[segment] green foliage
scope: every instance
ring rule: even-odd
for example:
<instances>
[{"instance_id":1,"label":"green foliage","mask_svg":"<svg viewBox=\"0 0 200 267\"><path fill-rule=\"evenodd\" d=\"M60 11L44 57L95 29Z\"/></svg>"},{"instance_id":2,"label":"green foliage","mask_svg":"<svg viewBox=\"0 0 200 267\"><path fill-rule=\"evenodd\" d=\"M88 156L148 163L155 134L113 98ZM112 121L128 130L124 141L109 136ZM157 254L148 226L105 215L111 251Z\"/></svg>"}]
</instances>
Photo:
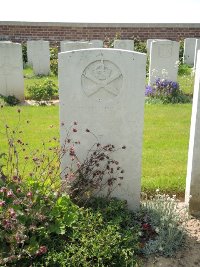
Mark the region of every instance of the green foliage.
<instances>
[{"instance_id":1,"label":"green foliage","mask_svg":"<svg viewBox=\"0 0 200 267\"><path fill-rule=\"evenodd\" d=\"M141 53L145 53L145 54L147 53L146 42L141 40L138 38L134 38L134 51L141 52Z\"/></svg>"},{"instance_id":2,"label":"green foliage","mask_svg":"<svg viewBox=\"0 0 200 267\"><path fill-rule=\"evenodd\" d=\"M40 101L48 101L52 99L55 94L58 90L56 87L56 86L52 80L50 80L47 78L43 84L36 83L33 85L27 87L27 89L31 99L35 100L39 102Z\"/></svg>"},{"instance_id":3,"label":"green foliage","mask_svg":"<svg viewBox=\"0 0 200 267\"><path fill-rule=\"evenodd\" d=\"M54 47L50 49L50 68L53 74L56 76L58 75L58 47Z\"/></svg>"},{"instance_id":4,"label":"green foliage","mask_svg":"<svg viewBox=\"0 0 200 267\"><path fill-rule=\"evenodd\" d=\"M22 50L23 62L24 66L28 61L27 54L27 45L26 44L22 44Z\"/></svg>"},{"instance_id":5,"label":"green foliage","mask_svg":"<svg viewBox=\"0 0 200 267\"><path fill-rule=\"evenodd\" d=\"M178 207L178 202L175 195L172 198L168 195L162 195L157 192L154 198L145 201L142 206L142 212L145 220L143 224L143 228L146 236L153 234L153 238L149 238L148 242L145 243L142 250L145 255L156 254L167 256L173 256L183 243L186 233L184 229L184 224L189 219L188 214L185 207L181 208Z\"/></svg>"},{"instance_id":6,"label":"green foliage","mask_svg":"<svg viewBox=\"0 0 200 267\"><path fill-rule=\"evenodd\" d=\"M91 207L79 210L79 218L73 225L73 231L68 235L67 240L61 240L56 243L48 253L41 260L41 262L32 266L72 266L70 267L82 266L86 267L93 266L135 266L136 260L137 259L136 252L138 251L139 233L140 227L134 218L134 214L130 212L124 202L113 199L108 202L104 199L95 199Z\"/></svg>"},{"instance_id":7,"label":"green foliage","mask_svg":"<svg viewBox=\"0 0 200 267\"><path fill-rule=\"evenodd\" d=\"M185 75L191 75L192 73L192 68L189 66L185 64L179 64L178 71L178 75L182 76Z\"/></svg>"},{"instance_id":8,"label":"green foliage","mask_svg":"<svg viewBox=\"0 0 200 267\"><path fill-rule=\"evenodd\" d=\"M0 94L0 101L2 105L6 105L6 104L10 106L14 106L19 104L20 103L19 99L17 99L14 95L4 96Z\"/></svg>"},{"instance_id":9,"label":"green foliage","mask_svg":"<svg viewBox=\"0 0 200 267\"><path fill-rule=\"evenodd\" d=\"M120 33L116 33L114 38L110 38L106 37L104 41L106 47L109 48L114 48L114 41L117 40L121 39L121 34Z\"/></svg>"},{"instance_id":10,"label":"green foliage","mask_svg":"<svg viewBox=\"0 0 200 267\"><path fill-rule=\"evenodd\" d=\"M79 209L73 204L68 196L63 194L59 195L52 192L48 194L43 194L43 187L35 181L31 186L21 181L18 176L13 176L11 181L6 181L1 183L0 194L0 237L0 263L10 262L12 263L16 262L20 259L34 258L42 255L46 253L48 249L48 244L54 235L64 235L69 227L78 219L77 209Z\"/></svg>"},{"instance_id":11,"label":"green foliage","mask_svg":"<svg viewBox=\"0 0 200 267\"><path fill-rule=\"evenodd\" d=\"M179 43L180 47L179 45L179 60L180 64L183 64L183 60L184 50L184 40L180 40Z\"/></svg>"}]
</instances>

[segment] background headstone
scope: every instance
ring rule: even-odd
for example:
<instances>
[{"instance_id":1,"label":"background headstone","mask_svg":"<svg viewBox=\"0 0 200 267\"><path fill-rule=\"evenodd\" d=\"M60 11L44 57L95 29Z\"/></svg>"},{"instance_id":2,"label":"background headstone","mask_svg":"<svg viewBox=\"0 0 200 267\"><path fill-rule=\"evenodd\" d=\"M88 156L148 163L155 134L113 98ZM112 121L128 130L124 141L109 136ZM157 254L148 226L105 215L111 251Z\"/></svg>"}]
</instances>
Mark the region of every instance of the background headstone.
<instances>
[{"instance_id":1,"label":"background headstone","mask_svg":"<svg viewBox=\"0 0 200 267\"><path fill-rule=\"evenodd\" d=\"M192 114L191 121L190 136L188 156L187 174L186 185L186 190L185 199L189 206L189 210L191 214L196 215L200 215L200 50L197 56L197 60L195 78L194 92L193 101Z\"/></svg>"},{"instance_id":2,"label":"background headstone","mask_svg":"<svg viewBox=\"0 0 200 267\"><path fill-rule=\"evenodd\" d=\"M10 42L0 42L0 94L4 95L5 96L11 96L13 95L21 101L25 100L24 99L24 89L23 70L22 49L21 44L14 43Z\"/></svg>"},{"instance_id":3,"label":"background headstone","mask_svg":"<svg viewBox=\"0 0 200 267\"><path fill-rule=\"evenodd\" d=\"M74 41L67 40L64 40L60 41L60 50L61 52L64 51L63 44L68 42L72 42Z\"/></svg>"},{"instance_id":4,"label":"background headstone","mask_svg":"<svg viewBox=\"0 0 200 267\"><path fill-rule=\"evenodd\" d=\"M114 48L118 49L129 50L133 51L134 49L134 41L132 40L114 40Z\"/></svg>"},{"instance_id":5,"label":"background headstone","mask_svg":"<svg viewBox=\"0 0 200 267\"><path fill-rule=\"evenodd\" d=\"M151 53L150 52L150 49L152 41L167 41L167 39L147 39L146 46L147 50L147 54Z\"/></svg>"},{"instance_id":6,"label":"background headstone","mask_svg":"<svg viewBox=\"0 0 200 267\"><path fill-rule=\"evenodd\" d=\"M164 40L160 41L152 41L151 44L150 53L149 74L149 83L150 85L154 84L157 78L166 79L171 80L175 82L177 81L177 77L179 60L179 42L166 40L167 41Z\"/></svg>"},{"instance_id":7,"label":"background headstone","mask_svg":"<svg viewBox=\"0 0 200 267\"><path fill-rule=\"evenodd\" d=\"M141 162L143 121L144 113L144 94L146 69L146 55L141 53L104 48L104 49L81 50L63 53L59 53L59 82L60 116L60 122L66 125L70 122L77 121L79 129L83 130L76 133L76 137L81 143L78 153L81 162L85 159L88 149L98 141L93 137L88 138L88 133L84 132L86 128L90 129L97 137L99 141L102 145L111 144L121 148L124 144L128 149L115 152L114 158L125 171L124 178L121 182L121 186L114 191L113 196L122 199L126 199L130 208L133 209L139 208L141 183ZM62 146L67 134L61 125L60 132ZM63 157L62 168L64 170L66 166L67 159Z\"/></svg>"},{"instance_id":8,"label":"background headstone","mask_svg":"<svg viewBox=\"0 0 200 267\"><path fill-rule=\"evenodd\" d=\"M46 41L41 40L37 41L32 41L31 48L32 46L32 51L31 55L33 70L36 76L37 75L49 75L50 71L50 52L49 41Z\"/></svg>"},{"instance_id":9,"label":"background headstone","mask_svg":"<svg viewBox=\"0 0 200 267\"><path fill-rule=\"evenodd\" d=\"M92 43L90 43L87 41L77 42L79 41L74 42L70 41L71 42L63 42L61 48L61 52L72 51L72 50L87 49L92 48L94 47Z\"/></svg>"},{"instance_id":10,"label":"background headstone","mask_svg":"<svg viewBox=\"0 0 200 267\"><path fill-rule=\"evenodd\" d=\"M90 40L89 42L92 44L93 48L103 48L103 44L104 45L102 40Z\"/></svg>"},{"instance_id":11,"label":"background headstone","mask_svg":"<svg viewBox=\"0 0 200 267\"><path fill-rule=\"evenodd\" d=\"M33 58L32 53L33 52L32 43L35 41L27 41L27 60L28 60L27 64L30 66L32 66L32 56Z\"/></svg>"},{"instance_id":12,"label":"background headstone","mask_svg":"<svg viewBox=\"0 0 200 267\"><path fill-rule=\"evenodd\" d=\"M195 50L196 42L197 39L195 38L186 38L184 41L184 48L183 63L193 67L194 65Z\"/></svg>"},{"instance_id":13,"label":"background headstone","mask_svg":"<svg viewBox=\"0 0 200 267\"><path fill-rule=\"evenodd\" d=\"M196 67L197 55L199 49L200 51L200 39L196 39L195 48L194 62L194 71Z\"/></svg>"}]
</instances>

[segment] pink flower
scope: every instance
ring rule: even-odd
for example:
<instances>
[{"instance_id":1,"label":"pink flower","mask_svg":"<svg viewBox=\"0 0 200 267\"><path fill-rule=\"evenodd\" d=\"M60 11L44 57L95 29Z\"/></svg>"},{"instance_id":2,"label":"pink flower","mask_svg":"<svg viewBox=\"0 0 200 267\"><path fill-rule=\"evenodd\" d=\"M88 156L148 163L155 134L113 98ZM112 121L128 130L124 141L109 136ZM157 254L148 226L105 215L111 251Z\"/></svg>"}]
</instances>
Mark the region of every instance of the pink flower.
<instances>
[{"instance_id":1,"label":"pink flower","mask_svg":"<svg viewBox=\"0 0 200 267\"><path fill-rule=\"evenodd\" d=\"M5 201L1 200L0 203L0 207L3 207L5 205Z\"/></svg>"},{"instance_id":2,"label":"pink flower","mask_svg":"<svg viewBox=\"0 0 200 267\"><path fill-rule=\"evenodd\" d=\"M45 246L40 246L39 250L36 252L37 255L41 255L46 253L47 251L47 247Z\"/></svg>"},{"instance_id":3,"label":"pink flower","mask_svg":"<svg viewBox=\"0 0 200 267\"><path fill-rule=\"evenodd\" d=\"M11 198L12 197L14 196L13 192L14 191L10 190L7 192L7 197Z\"/></svg>"},{"instance_id":4,"label":"pink flower","mask_svg":"<svg viewBox=\"0 0 200 267\"><path fill-rule=\"evenodd\" d=\"M11 217L16 217L16 214L13 208L9 208L8 211Z\"/></svg>"},{"instance_id":5,"label":"pink flower","mask_svg":"<svg viewBox=\"0 0 200 267\"><path fill-rule=\"evenodd\" d=\"M33 194L31 193L33 192L29 191L26 196L31 198Z\"/></svg>"},{"instance_id":6,"label":"pink flower","mask_svg":"<svg viewBox=\"0 0 200 267\"><path fill-rule=\"evenodd\" d=\"M18 187L16 191L18 192L16 193L21 193L21 189L19 188Z\"/></svg>"},{"instance_id":7,"label":"pink flower","mask_svg":"<svg viewBox=\"0 0 200 267\"><path fill-rule=\"evenodd\" d=\"M2 187L0 190L1 193L5 193L7 190L7 188L6 187Z\"/></svg>"}]
</instances>

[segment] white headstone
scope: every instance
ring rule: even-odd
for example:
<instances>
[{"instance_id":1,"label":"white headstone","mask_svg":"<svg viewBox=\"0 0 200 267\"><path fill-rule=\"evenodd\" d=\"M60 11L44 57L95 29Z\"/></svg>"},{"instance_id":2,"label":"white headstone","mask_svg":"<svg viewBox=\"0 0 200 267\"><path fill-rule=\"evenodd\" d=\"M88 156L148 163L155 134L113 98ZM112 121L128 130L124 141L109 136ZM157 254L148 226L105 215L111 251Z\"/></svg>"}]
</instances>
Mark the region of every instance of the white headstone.
<instances>
[{"instance_id":1,"label":"white headstone","mask_svg":"<svg viewBox=\"0 0 200 267\"><path fill-rule=\"evenodd\" d=\"M77 42L69 41L71 42L66 42L62 43L61 52L71 51L73 50L86 49L95 47L92 45L94 44L87 42L89 41L84 41L80 42L76 41Z\"/></svg>"},{"instance_id":2,"label":"white headstone","mask_svg":"<svg viewBox=\"0 0 200 267\"><path fill-rule=\"evenodd\" d=\"M103 48L103 41L101 40L90 40L90 43L92 43L93 48Z\"/></svg>"},{"instance_id":3,"label":"white headstone","mask_svg":"<svg viewBox=\"0 0 200 267\"><path fill-rule=\"evenodd\" d=\"M21 101L25 100L24 99L24 86L23 71L22 50L21 44L14 43L10 42L1 42L0 45L0 94L4 95L5 96L13 96L13 95Z\"/></svg>"},{"instance_id":4,"label":"white headstone","mask_svg":"<svg viewBox=\"0 0 200 267\"><path fill-rule=\"evenodd\" d=\"M184 51L183 60L184 64L186 64L193 67L194 65L195 50L196 42L197 39L195 38L186 38L184 41Z\"/></svg>"},{"instance_id":5,"label":"white headstone","mask_svg":"<svg viewBox=\"0 0 200 267\"><path fill-rule=\"evenodd\" d=\"M49 75L50 71L50 54L49 41L37 40L39 41L32 41L31 47L32 49L32 54L31 52L33 70L36 75Z\"/></svg>"},{"instance_id":6,"label":"white headstone","mask_svg":"<svg viewBox=\"0 0 200 267\"><path fill-rule=\"evenodd\" d=\"M189 147L188 156L187 175L186 184L186 190L185 199L189 206L189 211L194 215L200 215L200 50L197 56L197 61L195 77L194 91L193 102L191 122L190 135Z\"/></svg>"},{"instance_id":7,"label":"white headstone","mask_svg":"<svg viewBox=\"0 0 200 267\"><path fill-rule=\"evenodd\" d=\"M27 58L28 62L27 62L29 66L32 66L32 56L33 58L32 52L33 54L32 43L35 41L27 41Z\"/></svg>"},{"instance_id":8,"label":"white headstone","mask_svg":"<svg viewBox=\"0 0 200 267\"><path fill-rule=\"evenodd\" d=\"M150 85L154 84L157 78L166 79L167 79L171 80L175 82L177 81L177 77L179 60L179 42L173 41L168 41L170 40L164 41L165 40L161 41L152 41L151 45L150 54L149 75L149 83Z\"/></svg>"},{"instance_id":9,"label":"white headstone","mask_svg":"<svg viewBox=\"0 0 200 267\"><path fill-rule=\"evenodd\" d=\"M200 50L200 39L196 39L195 48L194 62L194 70L196 67L197 56L198 50Z\"/></svg>"},{"instance_id":10,"label":"white headstone","mask_svg":"<svg viewBox=\"0 0 200 267\"><path fill-rule=\"evenodd\" d=\"M141 182L141 162L143 121L144 113L144 97L146 58L145 54L129 51L125 51L114 49L105 49L91 49L68 52L59 54L59 75L60 121L66 125L70 122L77 121L79 129L83 131L87 128L95 134L102 145L112 144L116 147L121 147L125 145L127 149L115 152L114 157L125 171L124 178L121 182L121 186L114 191L113 196L122 199L126 199L130 208L135 209L139 207ZM84 160L89 148L98 141L92 137L88 140L87 134L77 132L77 137L81 143L78 155L80 160ZM66 137L66 133L61 125L60 132L62 146ZM67 160L64 157L62 167L64 171Z\"/></svg>"},{"instance_id":11,"label":"white headstone","mask_svg":"<svg viewBox=\"0 0 200 267\"><path fill-rule=\"evenodd\" d=\"M150 49L152 41L167 41L167 39L147 39L146 47L147 49L147 54L151 53L150 52Z\"/></svg>"},{"instance_id":12,"label":"white headstone","mask_svg":"<svg viewBox=\"0 0 200 267\"><path fill-rule=\"evenodd\" d=\"M74 41L67 40L64 40L60 41L60 50L61 52L64 51L63 44L68 42L72 42Z\"/></svg>"},{"instance_id":13,"label":"white headstone","mask_svg":"<svg viewBox=\"0 0 200 267\"><path fill-rule=\"evenodd\" d=\"M114 48L118 49L129 50L133 51L134 49L134 41L132 40L114 40Z\"/></svg>"}]
</instances>

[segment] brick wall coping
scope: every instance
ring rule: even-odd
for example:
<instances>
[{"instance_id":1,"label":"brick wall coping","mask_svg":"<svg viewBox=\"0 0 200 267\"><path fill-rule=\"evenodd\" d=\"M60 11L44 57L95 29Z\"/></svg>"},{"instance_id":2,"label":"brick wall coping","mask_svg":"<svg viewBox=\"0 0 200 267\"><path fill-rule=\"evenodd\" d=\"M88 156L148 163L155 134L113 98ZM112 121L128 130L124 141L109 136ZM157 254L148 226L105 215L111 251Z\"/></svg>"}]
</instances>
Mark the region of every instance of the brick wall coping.
<instances>
[{"instance_id":1,"label":"brick wall coping","mask_svg":"<svg viewBox=\"0 0 200 267\"><path fill-rule=\"evenodd\" d=\"M95 27L122 28L126 27L127 28L178 28L200 28L200 23L82 23L54 22L41 22L11 21L0 21L0 26L2 25L31 26L47 26L72 27L76 28L81 27L88 27L86 28Z\"/></svg>"}]
</instances>

